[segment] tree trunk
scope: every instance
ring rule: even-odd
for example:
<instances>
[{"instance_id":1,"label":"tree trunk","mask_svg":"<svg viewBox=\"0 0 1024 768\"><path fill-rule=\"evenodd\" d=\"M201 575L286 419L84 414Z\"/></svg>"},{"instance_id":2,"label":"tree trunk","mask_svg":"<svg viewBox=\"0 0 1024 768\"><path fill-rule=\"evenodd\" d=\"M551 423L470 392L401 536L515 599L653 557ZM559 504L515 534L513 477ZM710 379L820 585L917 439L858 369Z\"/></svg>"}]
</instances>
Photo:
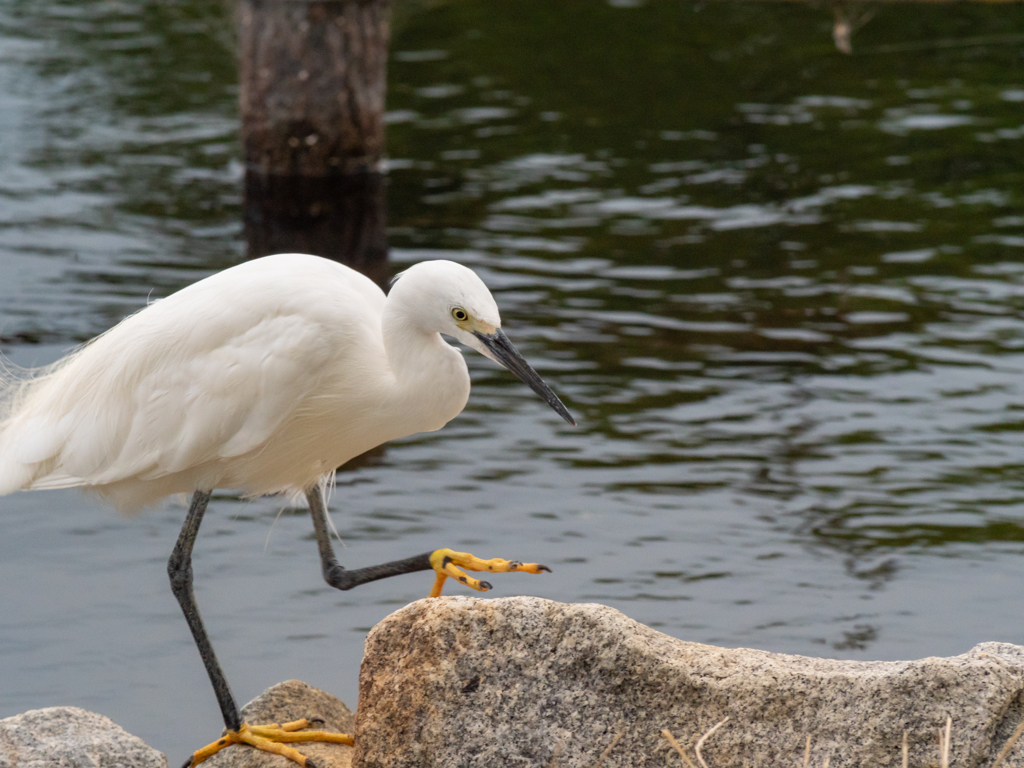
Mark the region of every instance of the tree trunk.
<instances>
[{"instance_id":1,"label":"tree trunk","mask_svg":"<svg viewBox=\"0 0 1024 768\"><path fill-rule=\"evenodd\" d=\"M245 194L245 227L249 258L280 252L310 252L349 264L382 284L386 279L385 180L379 171L385 148L384 110L386 89L386 65L390 32L388 0L239 0L240 103L246 171Z\"/></svg>"},{"instance_id":2,"label":"tree trunk","mask_svg":"<svg viewBox=\"0 0 1024 768\"><path fill-rule=\"evenodd\" d=\"M384 111L389 30L389 5L387 0L244 0L240 1L240 100L246 169L266 175L318 176L377 171L385 148Z\"/></svg>"}]
</instances>

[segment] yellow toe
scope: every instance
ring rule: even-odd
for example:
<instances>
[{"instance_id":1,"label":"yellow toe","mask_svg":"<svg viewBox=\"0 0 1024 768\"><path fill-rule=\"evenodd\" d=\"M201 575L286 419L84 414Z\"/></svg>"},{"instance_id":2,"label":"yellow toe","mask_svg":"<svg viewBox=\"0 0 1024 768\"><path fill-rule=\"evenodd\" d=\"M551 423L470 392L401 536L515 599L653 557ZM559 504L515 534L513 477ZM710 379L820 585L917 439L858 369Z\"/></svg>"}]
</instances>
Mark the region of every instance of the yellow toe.
<instances>
[{"instance_id":1,"label":"yellow toe","mask_svg":"<svg viewBox=\"0 0 1024 768\"><path fill-rule=\"evenodd\" d=\"M492 584L468 576L462 569L477 572L523 572L537 574L551 571L548 567L534 563L524 563L520 561L511 561L500 558L486 560L478 558L470 553L456 552L450 549L440 549L431 554L430 561L436 573L435 583L429 597L436 597L440 595L446 579L450 577L477 591L488 591Z\"/></svg>"},{"instance_id":2,"label":"yellow toe","mask_svg":"<svg viewBox=\"0 0 1024 768\"><path fill-rule=\"evenodd\" d=\"M311 721L303 719L283 724L253 725L243 724L238 731L228 731L218 740L195 752L189 765L193 768L223 749L234 744L245 744L261 750L286 757L304 768L308 765L312 768L312 762L297 750L286 745L287 743L308 742L312 741L334 743L353 746L353 738L348 735L316 730L301 730L309 727Z\"/></svg>"}]
</instances>

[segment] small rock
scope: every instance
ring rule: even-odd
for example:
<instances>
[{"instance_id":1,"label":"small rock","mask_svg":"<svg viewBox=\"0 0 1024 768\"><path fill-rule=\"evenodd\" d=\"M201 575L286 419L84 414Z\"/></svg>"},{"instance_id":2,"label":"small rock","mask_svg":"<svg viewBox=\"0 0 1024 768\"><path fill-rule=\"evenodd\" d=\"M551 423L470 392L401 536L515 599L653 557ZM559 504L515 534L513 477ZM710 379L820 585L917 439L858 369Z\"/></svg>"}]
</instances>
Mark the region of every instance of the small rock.
<instances>
[{"instance_id":1,"label":"small rock","mask_svg":"<svg viewBox=\"0 0 1024 768\"><path fill-rule=\"evenodd\" d=\"M35 710L0 720L0 768L167 768L167 761L163 754L145 744L142 740L128 733L105 716L74 707L53 707Z\"/></svg>"},{"instance_id":2,"label":"small rock","mask_svg":"<svg viewBox=\"0 0 1024 768\"><path fill-rule=\"evenodd\" d=\"M685 764L661 733L668 728L696 764L693 743L728 716L729 720L708 738L701 751L710 768L768 768L803 765L807 736L811 737L810 766L839 768L900 766L902 734L907 733L911 766L939 765L938 733L952 717L950 766L990 766L1024 715L1024 647L987 642L958 657L899 662L859 662L810 658L746 649L725 649L678 640L646 627L603 605L564 605L537 598L486 599L455 597L419 601L389 616L370 632L361 671L354 765L358 768L461 768L471 766L494 768L655 768ZM1024 743L1011 748L1001 768L1024 768Z\"/></svg>"},{"instance_id":3,"label":"small rock","mask_svg":"<svg viewBox=\"0 0 1024 768\"><path fill-rule=\"evenodd\" d=\"M353 713L338 698L297 680L289 680L270 687L241 709L243 721L253 725L290 722L304 718L310 719L317 718L324 720L324 724L316 724L314 728L330 732L352 734L354 729ZM297 768L297 764L283 757L252 748L246 745L231 745L203 763L204 768ZM304 742L290 745L315 762L318 768L351 768L352 747L321 742ZM218 735L219 731L211 733L211 741Z\"/></svg>"}]
</instances>

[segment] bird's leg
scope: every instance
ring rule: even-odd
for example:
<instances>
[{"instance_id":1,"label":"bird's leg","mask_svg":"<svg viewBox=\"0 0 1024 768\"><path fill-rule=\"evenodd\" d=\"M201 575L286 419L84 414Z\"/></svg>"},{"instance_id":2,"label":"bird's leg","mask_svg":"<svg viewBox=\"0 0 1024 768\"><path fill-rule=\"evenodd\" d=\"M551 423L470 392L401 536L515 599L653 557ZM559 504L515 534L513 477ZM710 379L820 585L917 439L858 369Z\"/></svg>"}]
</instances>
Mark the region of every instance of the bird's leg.
<instances>
[{"instance_id":1,"label":"bird's leg","mask_svg":"<svg viewBox=\"0 0 1024 768\"><path fill-rule=\"evenodd\" d=\"M168 563L168 569L172 590L182 609L214 689L225 724L225 732L221 738L193 754L185 766L195 766L230 744L242 743L287 757L305 768L314 768L313 763L295 749L286 746L281 742L327 741L349 745L353 743L350 736L322 731L297 732L311 725L309 720L301 720L282 725L250 726L242 722L238 708L225 676L216 658L211 642L203 624L194 595L191 557L194 543L211 495L210 491L195 491L188 514Z\"/></svg>"},{"instance_id":2,"label":"bird's leg","mask_svg":"<svg viewBox=\"0 0 1024 768\"><path fill-rule=\"evenodd\" d=\"M318 485L305 491L310 510L319 551L324 579L331 586L341 590L347 590L368 582L412 572L431 570L430 553L426 553L412 557L379 565L352 570L347 570L338 563L330 539L327 522L327 516L322 490Z\"/></svg>"},{"instance_id":3,"label":"bird's leg","mask_svg":"<svg viewBox=\"0 0 1024 768\"><path fill-rule=\"evenodd\" d=\"M210 640L201 618L193 589L193 574L191 562L192 550L211 495L210 491L196 491L194 495L184 524L168 562L168 572L172 590L182 609L217 697L226 728L231 731L237 731L241 724L240 714L226 678L218 662Z\"/></svg>"},{"instance_id":4,"label":"bird's leg","mask_svg":"<svg viewBox=\"0 0 1024 768\"><path fill-rule=\"evenodd\" d=\"M493 587L490 583L469 577L460 567L470 571L503 572L521 571L536 574L551 570L544 565L499 559L484 560L467 553L455 552L449 549L441 549L400 560L349 571L337 563L328 531L326 511L321 488L317 486L306 491L319 550L324 578L330 585L341 590L347 590L365 583L406 573L433 570L436 576L434 585L429 597L438 597L448 576L477 591L488 591Z\"/></svg>"}]
</instances>

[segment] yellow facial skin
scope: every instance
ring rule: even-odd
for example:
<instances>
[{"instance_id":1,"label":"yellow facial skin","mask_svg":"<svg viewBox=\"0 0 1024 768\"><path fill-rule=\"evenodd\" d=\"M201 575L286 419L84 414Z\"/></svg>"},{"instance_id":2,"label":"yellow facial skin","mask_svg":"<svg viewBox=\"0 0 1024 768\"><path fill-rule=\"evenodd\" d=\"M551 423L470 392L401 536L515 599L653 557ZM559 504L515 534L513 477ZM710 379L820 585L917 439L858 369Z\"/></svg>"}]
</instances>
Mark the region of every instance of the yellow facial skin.
<instances>
[{"instance_id":1,"label":"yellow facial skin","mask_svg":"<svg viewBox=\"0 0 1024 768\"><path fill-rule=\"evenodd\" d=\"M468 311L461 307L454 307L451 311L452 316L459 328L469 333L480 333L486 335L493 335L499 328L474 317Z\"/></svg>"}]
</instances>

